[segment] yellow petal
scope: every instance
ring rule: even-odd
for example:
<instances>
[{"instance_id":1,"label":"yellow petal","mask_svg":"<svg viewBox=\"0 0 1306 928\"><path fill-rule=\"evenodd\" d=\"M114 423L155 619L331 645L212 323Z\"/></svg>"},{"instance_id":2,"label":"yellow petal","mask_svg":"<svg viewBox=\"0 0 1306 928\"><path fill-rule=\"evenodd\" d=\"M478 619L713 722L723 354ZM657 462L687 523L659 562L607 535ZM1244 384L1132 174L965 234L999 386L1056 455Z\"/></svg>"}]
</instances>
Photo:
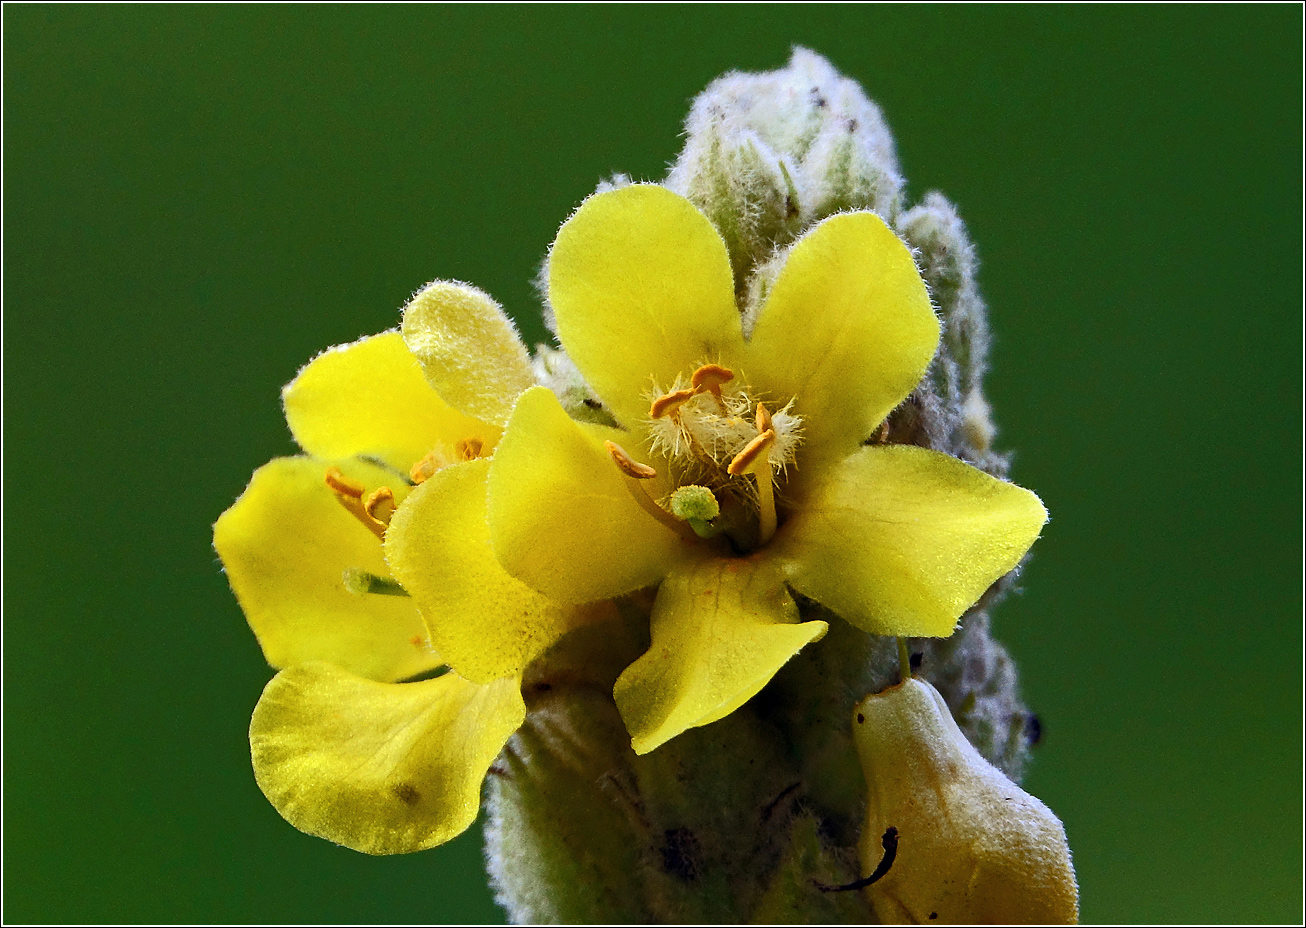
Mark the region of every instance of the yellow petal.
<instances>
[{"instance_id":1,"label":"yellow petal","mask_svg":"<svg viewBox=\"0 0 1306 928\"><path fill-rule=\"evenodd\" d=\"M754 558L710 558L676 570L662 582L651 617L651 648L628 668L617 681L614 696L631 736L635 753L646 754L689 728L705 725L727 716L758 692L787 661L805 645L823 636L828 628L824 621L798 622L798 610L773 564Z\"/></svg>"},{"instance_id":2,"label":"yellow petal","mask_svg":"<svg viewBox=\"0 0 1306 928\"><path fill-rule=\"evenodd\" d=\"M749 374L781 404L796 396L794 412L803 417L805 438L799 465L809 470L852 453L900 401L918 385L936 349L940 332L926 288L906 247L875 213L861 212L829 217L795 244L758 317L749 345Z\"/></svg>"},{"instance_id":3,"label":"yellow petal","mask_svg":"<svg viewBox=\"0 0 1306 928\"><path fill-rule=\"evenodd\" d=\"M361 569L379 576L389 576L379 539L341 506L323 480L329 466L338 467L346 477L371 490L387 484L401 501L408 488L385 469L357 461L325 461L300 457L276 459L256 471L242 496L216 522L213 541L234 592L270 664L278 668L312 660L326 660L371 679L386 681L401 679L437 666L439 659L426 643L426 630L413 601L408 597L350 593L341 582L344 570Z\"/></svg>"},{"instance_id":4,"label":"yellow petal","mask_svg":"<svg viewBox=\"0 0 1306 928\"><path fill-rule=\"evenodd\" d=\"M861 851L864 874L873 874L884 854L883 835L892 827L897 835L896 851L887 872L864 892L883 924L1066 924L1078 921L1077 887L1063 825L1046 805L1016 785L980 755L963 736L939 692L922 680L910 679L900 685L866 698L854 709L853 732L869 789Z\"/></svg>"},{"instance_id":5,"label":"yellow petal","mask_svg":"<svg viewBox=\"0 0 1306 928\"><path fill-rule=\"evenodd\" d=\"M286 419L296 440L308 453L328 459L364 455L376 458L407 474L410 467L435 447L450 449L459 441L477 438L485 449L492 449L500 430L451 408L433 391L399 333L391 331L327 350L305 366L283 392Z\"/></svg>"},{"instance_id":6,"label":"yellow petal","mask_svg":"<svg viewBox=\"0 0 1306 928\"><path fill-rule=\"evenodd\" d=\"M481 784L491 763L526 716L517 678L482 685L472 684L451 673L419 683L381 684L359 678L326 663L310 663L283 670L267 686L255 710L249 732L256 782L279 813L298 829L368 854L408 853L441 844L464 831L477 817Z\"/></svg>"},{"instance_id":7,"label":"yellow petal","mask_svg":"<svg viewBox=\"0 0 1306 928\"><path fill-rule=\"evenodd\" d=\"M506 422L517 396L535 383L527 351L514 326L496 301L477 288L455 282L435 281L416 294L403 310L402 339L419 362L428 382L445 401L467 415L501 427Z\"/></svg>"},{"instance_id":8,"label":"yellow petal","mask_svg":"<svg viewBox=\"0 0 1306 928\"><path fill-rule=\"evenodd\" d=\"M827 606L856 626L874 634L943 637L951 634L957 618L978 599L993 582L1015 567L1038 535L1048 516L1037 496L1025 489L996 479L956 459L911 445L867 446L845 460L805 500L772 542L778 556L789 561L789 581L793 588Z\"/></svg>"},{"instance_id":9,"label":"yellow petal","mask_svg":"<svg viewBox=\"0 0 1306 928\"><path fill-rule=\"evenodd\" d=\"M696 546L659 523L634 500L624 477L603 446L603 436L627 437L627 433L578 423L568 417L554 394L540 386L523 393L493 459L488 483L490 535L498 560L511 575L553 599L571 603L593 602L630 592L660 580L672 566L692 554Z\"/></svg>"},{"instance_id":10,"label":"yellow petal","mask_svg":"<svg viewBox=\"0 0 1306 928\"><path fill-rule=\"evenodd\" d=\"M508 575L496 560L490 543L486 507L486 480L490 464L486 459L447 467L413 491L394 516L386 535L386 557L396 576L415 599L427 623L435 649L462 677L482 684L501 677L519 677L527 663L571 629L609 616L604 608L567 606L548 599Z\"/></svg>"},{"instance_id":11,"label":"yellow petal","mask_svg":"<svg viewBox=\"0 0 1306 928\"><path fill-rule=\"evenodd\" d=\"M632 429L648 418L649 391L670 389L678 373L687 376L708 361L734 367L743 345L731 267L725 245L714 227L690 202L658 185L638 184L591 196L561 228L549 257L549 293L561 342L592 388L623 425Z\"/></svg>"}]
</instances>

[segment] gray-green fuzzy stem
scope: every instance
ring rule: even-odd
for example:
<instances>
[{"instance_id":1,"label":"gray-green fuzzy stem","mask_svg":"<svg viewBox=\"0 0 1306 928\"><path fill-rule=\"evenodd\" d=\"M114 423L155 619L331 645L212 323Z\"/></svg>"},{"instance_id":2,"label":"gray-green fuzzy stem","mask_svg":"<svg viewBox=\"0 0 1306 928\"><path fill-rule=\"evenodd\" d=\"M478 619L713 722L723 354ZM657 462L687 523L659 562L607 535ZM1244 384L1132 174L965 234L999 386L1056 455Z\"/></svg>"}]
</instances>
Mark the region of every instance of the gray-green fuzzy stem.
<instances>
[{"instance_id":1,"label":"gray-green fuzzy stem","mask_svg":"<svg viewBox=\"0 0 1306 928\"><path fill-rule=\"evenodd\" d=\"M824 892L820 889L860 878L857 850L866 790L849 723L855 702L899 680L895 641L863 633L812 602L799 602L803 617L829 621L829 635L792 659L757 697L721 721L682 734L646 756L635 756L611 695L616 676L647 649L651 598L645 593L625 601L621 622L575 632L533 666L525 683L529 714L487 779L487 863L498 899L515 922L871 922L875 919L860 892ZM975 253L955 209L938 193L905 210L894 144L878 109L857 86L815 54L799 48L786 68L765 74L726 74L696 100L686 124L687 143L665 184L693 201L713 221L728 246L746 332L795 239L833 212L869 208L889 222L913 249L942 321L942 346L921 386L889 418L888 441L915 444L958 456L998 476L1006 474L1006 459L992 450L993 427L981 389L989 337L975 278ZM1022 774L1034 725L1018 697L1013 662L989 634L989 612L1012 581L999 580L948 639L913 639L908 643L921 677L935 684L975 748L1016 780ZM564 355L551 350L541 358L551 384L573 416L601 421L606 415Z\"/></svg>"}]
</instances>

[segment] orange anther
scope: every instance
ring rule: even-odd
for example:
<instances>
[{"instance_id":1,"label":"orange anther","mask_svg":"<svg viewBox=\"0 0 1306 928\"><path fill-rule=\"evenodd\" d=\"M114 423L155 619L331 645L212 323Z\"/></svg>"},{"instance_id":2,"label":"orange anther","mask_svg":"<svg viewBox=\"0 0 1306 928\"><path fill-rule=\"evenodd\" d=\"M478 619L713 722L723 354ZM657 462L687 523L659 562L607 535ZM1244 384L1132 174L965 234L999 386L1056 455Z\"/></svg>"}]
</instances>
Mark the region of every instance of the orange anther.
<instances>
[{"instance_id":1,"label":"orange anther","mask_svg":"<svg viewBox=\"0 0 1306 928\"><path fill-rule=\"evenodd\" d=\"M364 510L369 517L378 522L388 526L395 507L394 494L388 486L382 486L371 494L364 505Z\"/></svg>"},{"instance_id":2,"label":"orange anther","mask_svg":"<svg viewBox=\"0 0 1306 928\"><path fill-rule=\"evenodd\" d=\"M348 480L338 468L332 467L325 472L325 483L339 496L357 500L361 499L365 487Z\"/></svg>"},{"instance_id":3,"label":"orange anther","mask_svg":"<svg viewBox=\"0 0 1306 928\"><path fill-rule=\"evenodd\" d=\"M691 378L691 385L696 393L709 392L719 398L721 394L721 385L734 379L734 373L727 368L716 364L708 364L700 367L694 372Z\"/></svg>"},{"instance_id":4,"label":"orange anther","mask_svg":"<svg viewBox=\"0 0 1306 928\"><path fill-rule=\"evenodd\" d=\"M412 466L409 476L414 484L420 485L430 478L447 463L437 451L431 451Z\"/></svg>"},{"instance_id":5,"label":"orange anther","mask_svg":"<svg viewBox=\"0 0 1306 928\"><path fill-rule=\"evenodd\" d=\"M677 518L657 504L650 494L647 485L641 481L657 477L657 470L632 459L622 447L611 441L605 441L606 448L611 458L625 476L632 479L623 482L636 503L655 519L687 540L697 537L685 521Z\"/></svg>"},{"instance_id":6,"label":"orange anther","mask_svg":"<svg viewBox=\"0 0 1306 928\"><path fill-rule=\"evenodd\" d=\"M737 476L747 473L754 472L769 462L767 454L769 449L776 441L776 432L772 429L767 429L752 440L731 461L727 469L728 473L732 476Z\"/></svg>"},{"instance_id":7,"label":"orange anther","mask_svg":"<svg viewBox=\"0 0 1306 928\"><path fill-rule=\"evenodd\" d=\"M763 433L773 428L772 418L769 412L766 408L763 403L759 402L756 409L756 424L759 434Z\"/></svg>"},{"instance_id":8,"label":"orange anther","mask_svg":"<svg viewBox=\"0 0 1306 928\"><path fill-rule=\"evenodd\" d=\"M337 467L328 468L325 477L325 483L332 490L341 506L378 537L383 540L387 523L374 518L362 502L362 496L366 488L347 479ZM368 500L368 506L384 491L390 494L389 488L381 488ZM393 495L391 494L390 510L393 511Z\"/></svg>"},{"instance_id":9,"label":"orange anther","mask_svg":"<svg viewBox=\"0 0 1306 928\"><path fill-rule=\"evenodd\" d=\"M650 479L657 476L657 471L653 468L632 459L622 447L611 441L605 441L605 446L610 456L624 474L635 479Z\"/></svg>"},{"instance_id":10,"label":"orange anther","mask_svg":"<svg viewBox=\"0 0 1306 928\"><path fill-rule=\"evenodd\" d=\"M469 461L477 459L480 455L483 448L483 442L477 438L471 438L457 442L455 449L462 460Z\"/></svg>"},{"instance_id":11,"label":"orange anther","mask_svg":"<svg viewBox=\"0 0 1306 928\"><path fill-rule=\"evenodd\" d=\"M651 404L650 415L653 419L658 419L676 410L696 394L695 389L682 389L659 397Z\"/></svg>"}]
</instances>

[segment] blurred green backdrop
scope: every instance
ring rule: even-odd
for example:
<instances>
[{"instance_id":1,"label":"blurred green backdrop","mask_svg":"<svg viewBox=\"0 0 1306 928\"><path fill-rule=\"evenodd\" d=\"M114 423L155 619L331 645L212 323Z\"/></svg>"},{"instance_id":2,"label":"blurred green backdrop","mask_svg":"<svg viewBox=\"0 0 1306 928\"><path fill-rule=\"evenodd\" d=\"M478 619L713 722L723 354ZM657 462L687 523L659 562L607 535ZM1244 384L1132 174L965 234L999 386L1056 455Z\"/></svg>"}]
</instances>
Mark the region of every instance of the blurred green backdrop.
<instances>
[{"instance_id":1,"label":"blurred green backdrop","mask_svg":"<svg viewBox=\"0 0 1306 928\"><path fill-rule=\"evenodd\" d=\"M978 243L998 341L990 387L1004 447L1017 450L1014 478L1041 493L1053 515L1019 597L999 610L996 629L1020 660L1027 697L1047 731L1027 785L1066 820L1089 921L1295 921L1301 908L1301 11L1294 6L1001 8L913 7L4 7L5 918L28 922L499 921L481 870L479 830L424 855L372 860L293 831L260 796L250 772L245 727L268 671L216 564L208 528L264 460L293 450L279 413L278 388L317 350L392 326L409 292L435 276L473 281L506 303L531 339L543 338L529 280L558 225L605 174L661 178L691 97L723 70L778 68L794 42L815 48L864 85L894 128L913 198L937 186L958 203Z\"/></svg>"}]
</instances>

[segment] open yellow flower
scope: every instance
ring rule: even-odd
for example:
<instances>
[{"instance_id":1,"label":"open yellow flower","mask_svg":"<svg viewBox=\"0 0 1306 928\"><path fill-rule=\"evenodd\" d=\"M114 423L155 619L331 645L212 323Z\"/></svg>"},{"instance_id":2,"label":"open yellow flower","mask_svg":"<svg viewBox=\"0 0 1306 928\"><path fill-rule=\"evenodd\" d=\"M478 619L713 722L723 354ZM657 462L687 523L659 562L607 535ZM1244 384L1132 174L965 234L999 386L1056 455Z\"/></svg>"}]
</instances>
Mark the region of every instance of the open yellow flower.
<instances>
[{"instance_id":1,"label":"open yellow flower","mask_svg":"<svg viewBox=\"0 0 1306 928\"><path fill-rule=\"evenodd\" d=\"M420 292L406 310L404 332L388 332L329 350L307 365L283 393L287 422L306 456L276 459L256 472L245 493L215 524L215 548L269 663L282 670L268 685L254 713L250 734L256 779L278 812L302 830L368 853L403 853L443 843L474 821L485 772L525 716L519 676L528 661L595 610L556 605L503 573L490 552L484 513L487 464L515 398L534 381L524 348L498 305L474 288L439 281ZM384 551L400 535L423 545L421 568L393 577ZM443 641L451 624L470 630L498 660L493 671ZM409 531L410 513L435 509L439 527L454 530L458 544L435 544L419 529ZM430 680L397 682L428 674L445 663L454 669Z\"/></svg>"},{"instance_id":2,"label":"open yellow flower","mask_svg":"<svg viewBox=\"0 0 1306 928\"><path fill-rule=\"evenodd\" d=\"M499 561L508 573L557 602L592 603L660 582L651 622L652 646L619 678L614 695L640 754L684 731L723 718L758 692L788 659L827 630L822 621L800 622L793 591L817 601L870 633L945 637L990 584L1017 565L1047 519L1038 497L945 455L912 446L874 444L878 426L921 380L938 344L939 328L925 287L906 247L874 213L858 212L831 216L795 243L757 312L741 315L726 247L712 224L688 201L658 185L634 185L592 196L562 227L549 257L549 293L562 345L620 427L594 426L569 419L552 393L536 387L520 396L489 470L489 531Z\"/></svg>"}]
</instances>

